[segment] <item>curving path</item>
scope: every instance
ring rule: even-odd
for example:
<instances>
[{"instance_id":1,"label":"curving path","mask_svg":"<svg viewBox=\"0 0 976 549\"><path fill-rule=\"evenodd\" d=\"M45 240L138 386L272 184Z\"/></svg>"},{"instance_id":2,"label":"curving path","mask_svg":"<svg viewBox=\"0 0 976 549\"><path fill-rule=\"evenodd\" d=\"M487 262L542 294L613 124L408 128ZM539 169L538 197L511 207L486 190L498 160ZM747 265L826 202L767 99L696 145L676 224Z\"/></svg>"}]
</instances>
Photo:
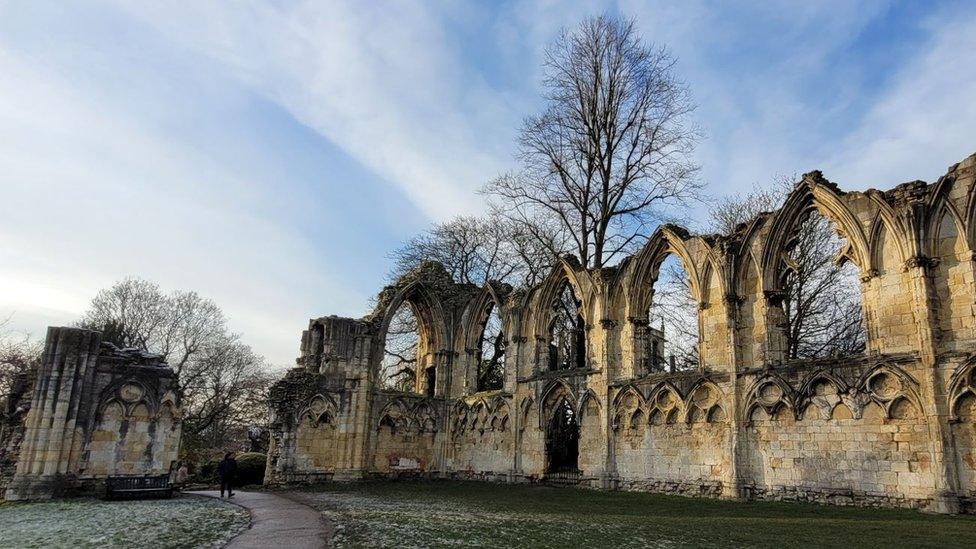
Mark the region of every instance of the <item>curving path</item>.
<instances>
[{"instance_id":1,"label":"curving path","mask_svg":"<svg viewBox=\"0 0 976 549\"><path fill-rule=\"evenodd\" d=\"M232 549L264 549L272 547L284 547L306 549L316 549L329 547L333 529L319 512L305 505L268 492L249 492L237 491L229 501L248 509L251 515L251 527L232 539L225 547ZM195 491L186 493L219 498L219 491Z\"/></svg>"}]
</instances>

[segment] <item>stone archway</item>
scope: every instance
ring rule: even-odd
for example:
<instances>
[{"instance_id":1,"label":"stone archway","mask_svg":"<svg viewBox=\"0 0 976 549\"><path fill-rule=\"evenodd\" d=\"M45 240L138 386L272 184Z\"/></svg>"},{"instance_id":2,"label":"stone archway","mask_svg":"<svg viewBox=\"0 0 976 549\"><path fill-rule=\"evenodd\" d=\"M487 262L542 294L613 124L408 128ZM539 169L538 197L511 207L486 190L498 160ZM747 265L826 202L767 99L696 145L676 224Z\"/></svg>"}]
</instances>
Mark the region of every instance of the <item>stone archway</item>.
<instances>
[{"instance_id":1,"label":"stone archway","mask_svg":"<svg viewBox=\"0 0 976 549\"><path fill-rule=\"evenodd\" d=\"M579 474L579 441L580 435L579 422L575 411L566 400L562 400L555 408L546 430L546 475Z\"/></svg>"}]
</instances>

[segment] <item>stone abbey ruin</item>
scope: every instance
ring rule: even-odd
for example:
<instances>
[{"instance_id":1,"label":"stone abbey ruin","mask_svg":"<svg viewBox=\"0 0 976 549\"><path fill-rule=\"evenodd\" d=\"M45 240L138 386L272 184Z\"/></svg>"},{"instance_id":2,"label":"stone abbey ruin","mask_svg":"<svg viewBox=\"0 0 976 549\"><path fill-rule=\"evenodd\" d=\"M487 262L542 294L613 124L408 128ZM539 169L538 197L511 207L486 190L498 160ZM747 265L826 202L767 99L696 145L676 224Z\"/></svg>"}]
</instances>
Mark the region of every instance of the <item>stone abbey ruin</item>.
<instances>
[{"instance_id":1,"label":"stone abbey ruin","mask_svg":"<svg viewBox=\"0 0 976 549\"><path fill-rule=\"evenodd\" d=\"M817 172L805 174L780 210L764 214L726 235L694 235L668 224L655 231L641 251L612 268L585 270L573 257L563 257L544 282L524 292L494 282L482 287L455 283L440 264L425 263L382 290L373 313L359 320L329 316L311 320L302 337L299 365L271 389L272 433L265 483L279 484L407 475L516 482L551 481L609 489L647 490L695 495L915 507L940 512L973 512L976 501L976 183L976 154L954 166L933 185L917 180L886 191L844 192ZM864 353L841 358L787 360L783 280L795 229L813 212L827 219L845 243L839 258L857 268L866 340ZM691 368L660 367L661 332L648 324L648 310L663 261L673 254L688 274L699 329L696 362ZM395 387L383 379L384 348L392 318L407 306L417 320L416 358ZM489 354L501 366L499 383L487 390L479 381L479 366ZM502 345L487 350L486 323L497 314Z\"/></svg>"},{"instance_id":2,"label":"stone abbey ruin","mask_svg":"<svg viewBox=\"0 0 976 549\"><path fill-rule=\"evenodd\" d=\"M168 473L177 459L181 434L179 399L174 371L159 357L136 349L120 349L102 339L101 333L84 328L48 328L42 361L34 383L30 407L24 418L12 413L15 421L3 427L6 450L14 450L16 467L12 471L0 470L0 485L7 500L42 499L97 491L107 477L117 475L156 475Z\"/></svg>"},{"instance_id":3,"label":"stone abbey ruin","mask_svg":"<svg viewBox=\"0 0 976 549\"><path fill-rule=\"evenodd\" d=\"M408 475L508 482L555 482L607 489L644 490L706 496L912 507L939 512L976 512L976 158L973 154L932 184L914 180L887 191L843 192L816 171L803 176L780 210L762 214L726 235L693 235L671 224L657 228L640 251L614 267L586 270L573 257L563 257L542 283L524 292L496 282L481 287L455 283L440 264L425 262L380 292L374 312L360 320L330 316L311 320L302 336L299 363L270 389L271 439L265 482L270 485ZM94 485L112 475L166 473L178 457L181 412L173 371L154 356L102 343L98 331L51 327L27 416L17 425L4 425L16 466L0 475L7 499L38 499ZM865 349L853 356L789 359L784 284L797 227L814 214L825 217L844 243L838 258L857 270ZM660 353L667 336L648 321L663 262L676 258L687 274L698 328L693 362L677 367ZM383 369L391 321L406 307L416 319L416 343L393 385ZM481 382L484 361L498 368L491 384Z\"/></svg>"}]
</instances>

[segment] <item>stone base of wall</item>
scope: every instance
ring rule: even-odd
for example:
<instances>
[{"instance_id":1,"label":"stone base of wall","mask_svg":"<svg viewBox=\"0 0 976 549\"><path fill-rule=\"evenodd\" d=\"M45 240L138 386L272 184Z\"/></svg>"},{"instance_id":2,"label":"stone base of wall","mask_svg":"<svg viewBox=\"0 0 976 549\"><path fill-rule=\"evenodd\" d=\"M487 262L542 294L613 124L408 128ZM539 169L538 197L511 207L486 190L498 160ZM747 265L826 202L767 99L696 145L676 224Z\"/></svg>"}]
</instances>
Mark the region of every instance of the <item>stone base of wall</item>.
<instances>
[{"instance_id":1,"label":"stone base of wall","mask_svg":"<svg viewBox=\"0 0 976 549\"><path fill-rule=\"evenodd\" d=\"M650 479L623 479L619 478L612 482L617 489L627 491L636 491L660 493L687 496L719 498L726 494L724 483L717 481L687 482L654 480Z\"/></svg>"},{"instance_id":2,"label":"stone base of wall","mask_svg":"<svg viewBox=\"0 0 976 549\"><path fill-rule=\"evenodd\" d=\"M467 481L476 481L498 483L511 483L516 482L523 483L528 481L523 478L510 473L485 472L467 471L456 471L447 473L447 478L452 480Z\"/></svg>"},{"instance_id":3,"label":"stone base of wall","mask_svg":"<svg viewBox=\"0 0 976 549\"><path fill-rule=\"evenodd\" d=\"M276 474L271 478L265 480L265 486L274 487L279 487L293 485L308 485L322 483L337 480L335 472L290 472L288 473L280 473Z\"/></svg>"},{"instance_id":4,"label":"stone base of wall","mask_svg":"<svg viewBox=\"0 0 976 549\"><path fill-rule=\"evenodd\" d=\"M456 471L445 473L425 471L367 472L350 472L324 473L310 472L279 474L274 482L269 481L266 485L277 487L320 484L330 482L352 482L366 480L384 480L393 481L401 479L421 480L434 482L444 480L483 482L498 484L554 484L539 476L511 473ZM746 500L795 502L843 506L900 508L923 510L932 502L928 499L916 499L850 490L829 490L806 487L779 487L769 488L746 484L741 487L741 498ZM690 497L725 498L727 493L725 483L718 481L686 482L639 479L604 479L596 477L582 477L573 487L592 489L602 489L659 493ZM959 498L960 512L966 514L976 514L976 496ZM560 485L570 486L569 482L556 482Z\"/></svg>"},{"instance_id":5,"label":"stone base of wall","mask_svg":"<svg viewBox=\"0 0 976 549\"><path fill-rule=\"evenodd\" d=\"M770 488L751 485L742 486L744 498L749 499L767 501L780 501L814 503L841 506L883 507L923 509L932 502L928 499L917 499L860 491L839 489L835 490L807 487L776 487Z\"/></svg>"},{"instance_id":6,"label":"stone base of wall","mask_svg":"<svg viewBox=\"0 0 976 549\"><path fill-rule=\"evenodd\" d=\"M100 496L104 494L104 479L80 478L70 475L16 475L8 485L5 496L8 501L33 501L75 497Z\"/></svg>"}]
</instances>

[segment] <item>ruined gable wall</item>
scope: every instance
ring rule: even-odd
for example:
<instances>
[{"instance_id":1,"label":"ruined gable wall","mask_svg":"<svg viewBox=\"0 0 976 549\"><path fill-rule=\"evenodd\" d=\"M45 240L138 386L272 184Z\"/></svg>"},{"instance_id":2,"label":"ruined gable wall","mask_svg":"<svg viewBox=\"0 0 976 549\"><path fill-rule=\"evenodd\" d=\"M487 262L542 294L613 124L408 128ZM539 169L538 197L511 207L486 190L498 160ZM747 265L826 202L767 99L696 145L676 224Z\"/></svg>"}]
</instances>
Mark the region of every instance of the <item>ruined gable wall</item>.
<instances>
[{"instance_id":1,"label":"ruined gable wall","mask_svg":"<svg viewBox=\"0 0 976 549\"><path fill-rule=\"evenodd\" d=\"M129 349L120 350L101 341L101 333L77 328L49 328L40 368L38 372L17 465L17 472L5 495L8 500L41 499L94 488L106 477L112 475L156 475L170 472L178 456L181 427L176 379L174 372L156 356Z\"/></svg>"}]
</instances>

